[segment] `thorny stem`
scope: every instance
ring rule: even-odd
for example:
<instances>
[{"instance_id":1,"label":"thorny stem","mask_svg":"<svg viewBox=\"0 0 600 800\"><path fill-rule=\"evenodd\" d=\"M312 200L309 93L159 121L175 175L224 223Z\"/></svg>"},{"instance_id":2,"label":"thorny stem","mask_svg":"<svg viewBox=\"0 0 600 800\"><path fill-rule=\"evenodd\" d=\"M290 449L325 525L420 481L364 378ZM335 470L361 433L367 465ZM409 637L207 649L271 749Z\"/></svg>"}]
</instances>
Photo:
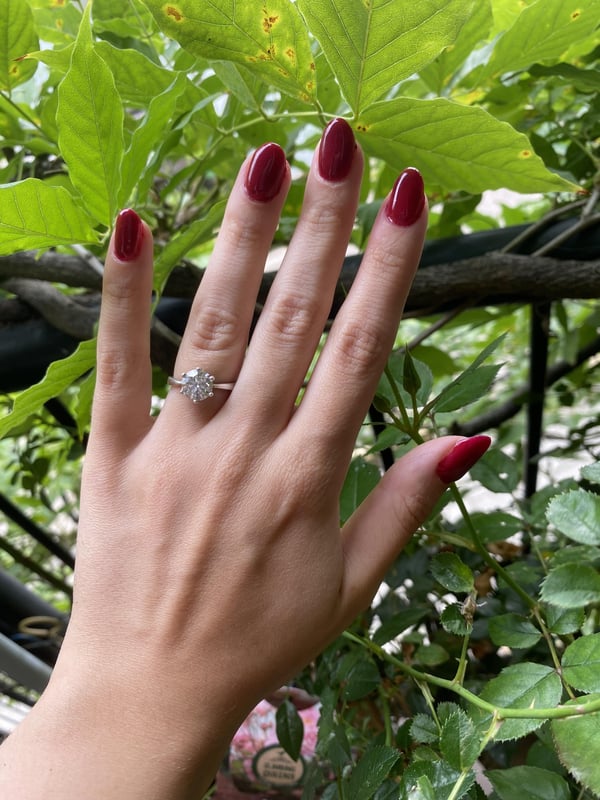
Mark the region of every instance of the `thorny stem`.
<instances>
[{"instance_id":1,"label":"thorny stem","mask_svg":"<svg viewBox=\"0 0 600 800\"><path fill-rule=\"evenodd\" d=\"M578 705L561 705L551 708L509 708L496 706L484 700L453 680L445 679L432 674L423 672L408 665L369 639L361 637L347 630L343 636L349 640L366 648L382 660L391 664L399 671L414 679L419 684L431 684L451 691L464 699L471 704L493 715L499 722L508 719L561 719L585 715L600 711L600 699Z\"/></svg>"}]
</instances>

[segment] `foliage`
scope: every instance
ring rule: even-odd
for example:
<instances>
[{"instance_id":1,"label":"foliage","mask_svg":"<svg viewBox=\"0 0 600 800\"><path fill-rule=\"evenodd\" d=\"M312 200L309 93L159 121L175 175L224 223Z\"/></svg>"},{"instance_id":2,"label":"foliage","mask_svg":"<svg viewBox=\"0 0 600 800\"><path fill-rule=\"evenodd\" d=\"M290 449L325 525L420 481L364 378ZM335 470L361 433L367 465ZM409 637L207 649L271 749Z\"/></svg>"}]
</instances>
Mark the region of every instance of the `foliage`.
<instances>
[{"instance_id":1,"label":"foliage","mask_svg":"<svg viewBox=\"0 0 600 800\"><path fill-rule=\"evenodd\" d=\"M597 33L600 0L286 0L201 3L197 0L94 0L85 7L77 0L6 0L0 9L0 140L0 255L51 248L103 259L114 214L124 205L133 204L156 232L156 296L181 260L204 266L233 179L248 150L270 139L285 147L295 175L276 240L286 243L298 217L310 154L326 121L341 114L349 121L368 159L353 242L363 248L378 206L399 171L411 162L423 171L432 207L431 238L531 220L568 201L577 186L592 192L598 171L599 110ZM378 601L297 680L323 703L317 755L309 781L325 798L453 800L482 797L474 767L485 768L495 798L585 798L600 793L598 637L600 519L598 466L521 500L521 420L500 427L496 445L471 474L487 492L489 511L469 513L455 486L393 567ZM378 452L390 447L397 456L409 447L507 398L524 380L527 321L526 309L471 308L439 328L439 318L405 323L375 400L386 421L376 438L364 427L344 490L340 514L344 521L379 479ZM0 420L4 491L70 544L74 532L78 468L89 423L95 345L93 338L50 368L42 382L16 396L11 411ZM590 364L582 363L548 393L548 420L562 423L555 453L597 455L598 413L587 399L593 382ZM552 316L551 356L575 364L578 350L593 338L600 318L595 304L560 303ZM533 202L502 206L494 219L480 203L483 191L500 188L538 194ZM302 731L289 701L277 717L282 746L299 753ZM24 537L13 528L6 539L14 548L1 562L24 579L32 563L17 559ZM43 406L59 395L75 424L58 426ZM68 600L55 587L45 590L61 608ZM46 569L64 582L66 572L51 562ZM40 550L29 553L34 566L45 561ZM157 375L156 394L164 393L164 375ZM69 519L57 525L57 508Z\"/></svg>"}]
</instances>

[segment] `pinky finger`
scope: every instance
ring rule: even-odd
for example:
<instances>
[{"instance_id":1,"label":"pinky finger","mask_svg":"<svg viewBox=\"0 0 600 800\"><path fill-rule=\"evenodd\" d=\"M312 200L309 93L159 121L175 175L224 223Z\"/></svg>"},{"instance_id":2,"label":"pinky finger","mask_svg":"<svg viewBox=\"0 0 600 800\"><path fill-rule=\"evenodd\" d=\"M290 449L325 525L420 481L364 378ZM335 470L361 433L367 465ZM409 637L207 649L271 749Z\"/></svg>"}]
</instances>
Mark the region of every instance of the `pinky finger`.
<instances>
[{"instance_id":1,"label":"pinky finger","mask_svg":"<svg viewBox=\"0 0 600 800\"><path fill-rule=\"evenodd\" d=\"M148 429L151 391L150 344L149 337L153 265L151 232L133 209L126 209L118 215L105 263L97 351L97 376L92 417L94 434L127 449Z\"/></svg>"}]
</instances>

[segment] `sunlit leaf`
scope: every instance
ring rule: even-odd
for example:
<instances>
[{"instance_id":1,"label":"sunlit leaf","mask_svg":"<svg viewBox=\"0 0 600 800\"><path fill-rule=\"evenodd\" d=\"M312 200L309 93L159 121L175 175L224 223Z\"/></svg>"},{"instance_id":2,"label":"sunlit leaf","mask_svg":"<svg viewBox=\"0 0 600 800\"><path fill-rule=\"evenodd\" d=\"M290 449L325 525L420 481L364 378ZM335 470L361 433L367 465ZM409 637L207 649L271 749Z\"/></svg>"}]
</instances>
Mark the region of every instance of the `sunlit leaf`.
<instances>
[{"instance_id":1,"label":"sunlit leaf","mask_svg":"<svg viewBox=\"0 0 600 800\"><path fill-rule=\"evenodd\" d=\"M88 12L83 18L76 44L73 50L71 65L58 90L58 106L56 118L59 131L59 144L73 184L81 195L86 209L101 223L109 227L116 216L123 144L123 110L110 69L93 48Z\"/></svg>"},{"instance_id":2,"label":"sunlit leaf","mask_svg":"<svg viewBox=\"0 0 600 800\"><path fill-rule=\"evenodd\" d=\"M64 187L48 185L39 179L29 178L23 181L0 186L0 255L31 249L79 243L93 243L97 241L97 236L91 226L89 218L83 211L73 196Z\"/></svg>"},{"instance_id":3,"label":"sunlit leaf","mask_svg":"<svg viewBox=\"0 0 600 800\"><path fill-rule=\"evenodd\" d=\"M308 102L316 92L316 75L307 31L295 5L289 0L271 0L261 3L241 3L234 0L222 0L218 3L199 4L196 0L175 0L171 3L165 3L161 0L144 0L162 31L177 41L191 54L211 59L234 61L251 67L267 82Z\"/></svg>"},{"instance_id":4,"label":"sunlit leaf","mask_svg":"<svg viewBox=\"0 0 600 800\"><path fill-rule=\"evenodd\" d=\"M360 114L366 106L379 99L398 83L413 74L440 54L445 47L452 45L476 4L471 0L422 0L417 3L408 3L403 0L298 0L298 5L312 32L318 40L339 82L346 100L356 114Z\"/></svg>"},{"instance_id":5,"label":"sunlit leaf","mask_svg":"<svg viewBox=\"0 0 600 800\"><path fill-rule=\"evenodd\" d=\"M27 80L34 74L37 68L37 62L33 60L23 60L24 56L39 49L39 43L35 28L33 15L29 4L23 0L3 0L0 4L0 89L10 92L13 88Z\"/></svg>"},{"instance_id":6,"label":"sunlit leaf","mask_svg":"<svg viewBox=\"0 0 600 800\"><path fill-rule=\"evenodd\" d=\"M600 0L539 0L524 9L514 24L499 40L489 61L486 74L493 75L507 71L514 72L536 62L559 61L573 43L583 40L597 29L600 11Z\"/></svg>"}]
</instances>

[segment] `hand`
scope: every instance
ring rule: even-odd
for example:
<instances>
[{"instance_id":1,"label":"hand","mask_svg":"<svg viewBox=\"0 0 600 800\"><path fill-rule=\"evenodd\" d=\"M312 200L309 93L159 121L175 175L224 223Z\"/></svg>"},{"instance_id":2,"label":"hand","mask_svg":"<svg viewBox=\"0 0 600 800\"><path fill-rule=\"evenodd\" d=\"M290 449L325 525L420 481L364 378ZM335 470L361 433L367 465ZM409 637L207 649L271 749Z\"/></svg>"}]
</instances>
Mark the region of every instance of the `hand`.
<instances>
[{"instance_id":1,"label":"hand","mask_svg":"<svg viewBox=\"0 0 600 800\"><path fill-rule=\"evenodd\" d=\"M215 249L193 305L173 374L201 367L216 376L217 383L236 382L232 392L216 389L213 397L196 404L172 387L158 418L150 418L151 383L148 336L152 279L152 237L133 211L122 212L107 256L98 344L98 366L91 435L84 470L73 614L53 681L38 709L38 738L45 719L57 715L69 733L69 775L80 762L96 763L94 791L79 795L65 788L57 797L184 798L208 784L231 735L253 705L309 662L369 604L390 563L439 497L448 481L467 471L485 446L453 437L435 440L412 451L394 466L341 531L338 514L339 497L355 440L395 338L402 308L420 257L426 226L426 206L421 177L415 169L403 172L378 216L356 280L334 324L299 406L296 400L320 340L356 212L363 163L349 126L339 119L328 126L309 175L301 218L248 348L249 328L263 268L290 181L290 169L279 146L266 144L244 163L232 192ZM54 797L43 782L44 798Z\"/></svg>"}]
</instances>

